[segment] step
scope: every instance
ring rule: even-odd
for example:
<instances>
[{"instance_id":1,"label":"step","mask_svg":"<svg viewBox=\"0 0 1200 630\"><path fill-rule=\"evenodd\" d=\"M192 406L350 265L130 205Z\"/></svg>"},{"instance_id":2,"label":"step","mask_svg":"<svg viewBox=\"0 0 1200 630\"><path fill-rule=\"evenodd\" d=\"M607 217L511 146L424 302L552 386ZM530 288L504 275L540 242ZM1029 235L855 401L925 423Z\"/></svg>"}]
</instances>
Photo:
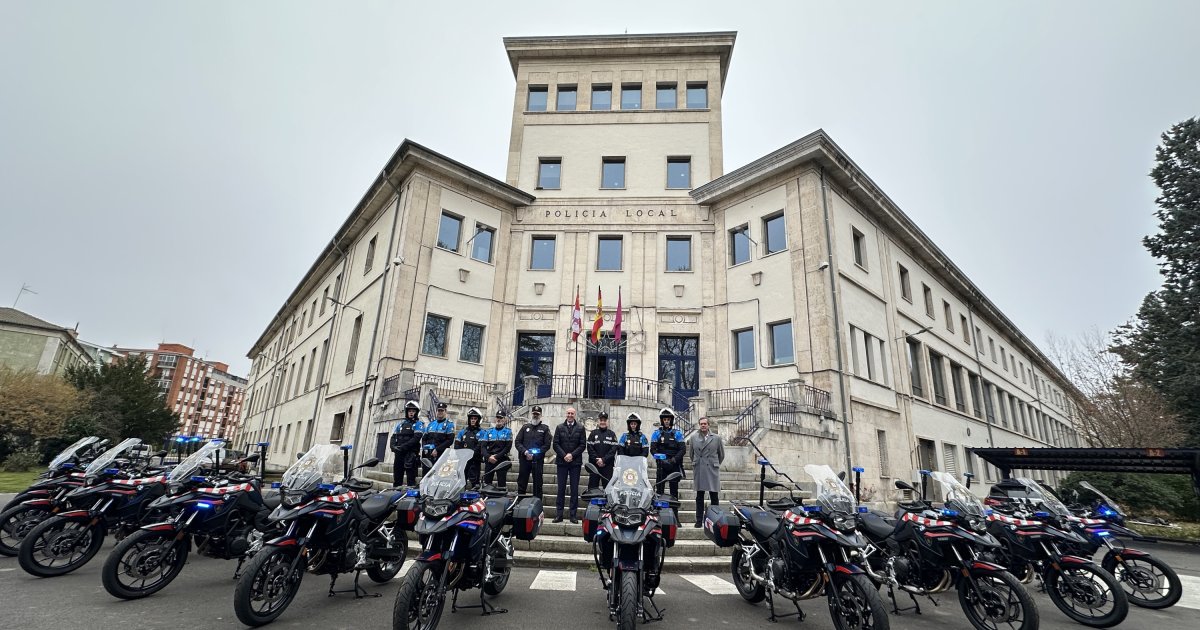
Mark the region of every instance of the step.
<instances>
[{"instance_id":1,"label":"step","mask_svg":"<svg viewBox=\"0 0 1200 630\"><path fill-rule=\"evenodd\" d=\"M539 537L544 536L560 536L574 538L582 540L582 524L573 524L568 521L560 523L553 523L551 519L547 517L540 530ZM677 531L677 540L699 540L708 541L704 534L702 529L693 527L691 523L681 523Z\"/></svg>"},{"instance_id":2,"label":"step","mask_svg":"<svg viewBox=\"0 0 1200 630\"><path fill-rule=\"evenodd\" d=\"M721 482L721 496L725 497L730 492L738 493L738 496L745 496L751 494L757 496L759 485L758 481L748 481L728 480L722 477ZM370 480L388 483L392 482L394 476L389 472L373 471L359 472L359 476ZM694 481L690 479L684 479L679 481L680 495L694 494L695 490ZM548 492L557 488L557 478L548 474L543 476L543 486ZM516 473L510 473L507 477L507 483L512 487L516 485ZM580 478L580 489L585 489L589 480L585 475ZM768 494L774 492L781 496L787 496L787 490L767 490ZM798 490L794 492L799 496L809 494Z\"/></svg>"},{"instance_id":3,"label":"step","mask_svg":"<svg viewBox=\"0 0 1200 630\"><path fill-rule=\"evenodd\" d=\"M742 481L757 483L760 479L760 474L757 470L753 472L741 471L720 471L721 483ZM367 472L385 473L390 476L393 472L393 463L382 463ZM543 467L543 474L548 478L557 474L556 463L546 463ZM693 469L690 461L685 461L684 472L687 476L686 480L691 478ZM518 464L514 459L512 467L507 471L510 477L518 473ZM649 468L651 475L655 475L656 469L652 463ZM581 478L585 478L590 474L585 470L581 470ZM775 480L775 475L768 472L767 479ZM802 483L807 480L794 477Z\"/></svg>"},{"instance_id":4,"label":"step","mask_svg":"<svg viewBox=\"0 0 1200 630\"><path fill-rule=\"evenodd\" d=\"M592 545L580 536L556 536L540 532L536 539L532 541L515 541L518 553L525 551L540 551L558 553L569 553L590 556L592 552ZM668 552L673 555L683 557L694 557L719 555L726 556L731 555L733 548L721 548L706 539L702 540L687 539L689 540L677 540L675 545Z\"/></svg>"},{"instance_id":5,"label":"step","mask_svg":"<svg viewBox=\"0 0 1200 630\"><path fill-rule=\"evenodd\" d=\"M595 570L595 562L591 553L568 553L548 551L535 551L517 550L514 561L515 566L519 568L584 569ZM676 554L673 548L668 550L664 562L664 572L678 574L711 573L722 574L729 570L730 561L728 556L684 556ZM419 542L410 539L409 546L409 557L413 558L421 550Z\"/></svg>"}]
</instances>

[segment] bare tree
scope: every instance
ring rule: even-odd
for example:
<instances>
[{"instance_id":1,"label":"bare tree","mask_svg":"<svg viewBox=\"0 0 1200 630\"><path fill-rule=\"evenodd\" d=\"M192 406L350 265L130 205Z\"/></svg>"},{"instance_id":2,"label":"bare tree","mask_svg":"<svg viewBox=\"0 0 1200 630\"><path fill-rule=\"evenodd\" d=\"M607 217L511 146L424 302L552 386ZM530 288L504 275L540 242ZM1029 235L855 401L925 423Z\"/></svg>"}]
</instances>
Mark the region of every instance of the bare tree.
<instances>
[{"instance_id":1,"label":"bare tree","mask_svg":"<svg viewBox=\"0 0 1200 630\"><path fill-rule=\"evenodd\" d=\"M1048 340L1049 355L1081 393L1082 397L1072 396L1078 412L1075 422L1083 440L1093 447L1171 447L1182 443L1187 436L1182 424L1159 393L1134 375L1132 369L1111 351L1111 341L1094 328L1077 339L1065 339L1049 335Z\"/></svg>"}]
</instances>

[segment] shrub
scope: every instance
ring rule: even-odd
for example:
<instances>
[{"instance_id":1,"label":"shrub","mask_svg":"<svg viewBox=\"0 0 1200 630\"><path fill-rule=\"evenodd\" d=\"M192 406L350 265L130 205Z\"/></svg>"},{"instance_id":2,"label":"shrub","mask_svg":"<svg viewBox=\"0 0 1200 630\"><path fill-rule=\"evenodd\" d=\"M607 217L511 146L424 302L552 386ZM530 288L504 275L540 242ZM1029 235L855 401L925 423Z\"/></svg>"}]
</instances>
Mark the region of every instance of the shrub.
<instances>
[{"instance_id":1,"label":"shrub","mask_svg":"<svg viewBox=\"0 0 1200 630\"><path fill-rule=\"evenodd\" d=\"M42 457L39 452L28 450L23 450L10 454L4 461L0 468L7 472L24 472L41 464Z\"/></svg>"}]
</instances>

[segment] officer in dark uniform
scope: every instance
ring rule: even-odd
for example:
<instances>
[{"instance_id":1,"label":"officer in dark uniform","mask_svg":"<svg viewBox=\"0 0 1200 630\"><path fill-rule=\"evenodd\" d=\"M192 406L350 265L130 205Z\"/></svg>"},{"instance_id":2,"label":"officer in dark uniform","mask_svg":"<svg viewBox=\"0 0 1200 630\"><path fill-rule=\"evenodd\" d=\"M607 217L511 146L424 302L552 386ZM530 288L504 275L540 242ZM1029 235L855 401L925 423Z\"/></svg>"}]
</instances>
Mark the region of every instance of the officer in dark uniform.
<instances>
[{"instance_id":1,"label":"officer in dark uniform","mask_svg":"<svg viewBox=\"0 0 1200 630\"><path fill-rule=\"evenodd\" d=\"M506 426L507 420L507 414L502 410L498 410L495 415L493 428L487 430L485 449L486 458L484 464L484 481L485 485L493 485L493 479L498 481L495 486L504 489L506 484L507 469L496 471L491 470L501 463L510 460L510 454L513 444L513 432Z\"/></svg>"},{"instance_id":2,"label":"officer in dark uniform","mask_svg":"<svg viewBox=\"0 0 1200 630\"><path fill-rule=\"evenodd\" d=\"M518 494L525 494L531 472L533 477L533 495L542 500L543 495L543 477L544 459L546 452L550 449L552 440L550 429L541 422L542 407L534 406L531 410L531 420L518 431L514 441L519 456L518 487Z\"/></svg>"},{"instance_id":3,"label":"officer in dark uniform","mask_svg":"<svg viewBox=\"0 0 1200 630\"><path fill-rule=\"evenodd\" d=\"M480 475L480 466L484 458L485 439L487 431L481 428L482 415L477 408L471 407L467 413L467 426L459 431L455 439L455 448L472 450L474 454L466 469L466 476L468 487L475 487L479 485Z\"/></svg>"},{"instance_id":4,"label":"officer in dark uniform","mask_svg":"<svg viewBox=\"0 0 1200 630\"><path fill-rule=\"evenodd\" d=\"M390 441L390 449L395 455L393 470L393 482L396 487L416 485L419 460L420 445L425 428L423 423L419 420L420 408L416 401L408 400L404 408L404 418L395 426ZM404 476L408 476L405 484Z\"/></svg>"},{"instance_id":5,"label":"officer in dark uniform","mask_svg":"<svg viewBox=\"0 0 1200 630\"><path fill-rule=\"evenodd\" d=\"M600 412L597 418L597 427L591 431L587 439L587 459L595 466L599 473L590 473L588 486L589 490L604 486L604 479L610 479L612 475L612 469L618 447L616 434L608 428L608 413Z\"/></svg>"},{"instance_id":6,"label":"officer in dark uniform","mask_svg":"<svg viewBox=\"0 0 1200 630\"><path fill-rule=\"evenodd\" d=\"M649 442L646 436L640 431L641 419L637 413L630 413L627 418L627 432L621 435L618 441L618 445L617 454L632 456L640 456L645 457L649 451Z\"/></svg>"},{"instance_id":7,"label":"officer in dark uniform","mask_svg":"<svg viewBox=\"0 0 1200 630\"><path fill-rule=\"evenodd\" d=\"M582 425L577 421L575 408L567 407L565 411L566 417L565 421L554 429L553 446L556 456L557 484L556 523L563 520L564 504L569 493L570 517L571 523L578 523L578 491L579 477L586 446L586 434Z\"/></svg>"},{"instance_id":8,"label":"officer in dark uniform","mask_svg":"<svg viewBox=\"0 0 1200 630\"><path fill-rule=\"evenodd\" d=\"M664 490L664 478L674 472L681 471L686 446L682 431L674 427L675 412L668 408L663 408L660 412L660 426L651 436L651 450L655 457L657 466L656 483L656 492L661 495ZM677 478L669 482L672 496L678 497L679 479Z\"/></svg>"},{"instance_id":9,"label":"officer in dark uniform","mask_svg":"<svg viewBox=\"0 0 1200 630\"><path fill-rule=\"evenodd\" d=\"M433 463L449 448L453 445L455 435L453 422L447 418L447 403L437 403L436 418L432 419L426 424L425 431L422 441L422 457L427 458ZM428 468L422 472L427 473Z\"/></svg>"}]
</instances>

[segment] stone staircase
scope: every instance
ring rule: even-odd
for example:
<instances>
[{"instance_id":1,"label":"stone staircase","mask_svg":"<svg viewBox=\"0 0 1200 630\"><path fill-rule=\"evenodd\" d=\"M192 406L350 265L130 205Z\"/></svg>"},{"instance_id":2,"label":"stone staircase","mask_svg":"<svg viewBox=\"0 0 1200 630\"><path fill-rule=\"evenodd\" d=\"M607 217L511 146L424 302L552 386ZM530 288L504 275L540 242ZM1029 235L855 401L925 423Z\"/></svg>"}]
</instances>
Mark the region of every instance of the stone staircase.
<instances>
[{"instance_id":1,"label":"stone staircase","mask_svg":"<svg viewBox=\"0 0 1200 630\"><path fill-rule=\"evenodd\" d=\"M544 466L544 491L545 521L536 539L528 542L516 540L518 566L569 569L584 569L594 567L591 544L582 539L582 524L573 524L566 520L561 523L553 523L557 495L556 466L551 462ZM720 573L728 570L731 550L717 547L704 536L702 529L693 526L696 520L695 490L691 478L680 480L680 508L678 514L680 525L675 546L668 550L665 562L668 571L675 573ZM721 503L727 503L735 499L758 503L759 473L722 471ZM374 482L377 489L392 488L391 462L359 474ZM507 477L507 488L515 491L517 470L514 464ZM788 497L785 490L766 490L765 499ZM580 476L580 492L586 491L588 474L585 469ZM410 551L419 551L419 542L410 540ZM578 514L581 519L587 504L581 500ZM569 511L569 499L563 503ZM808 493L796 493L797 498Z\"/></svg>"}]
</instances>

